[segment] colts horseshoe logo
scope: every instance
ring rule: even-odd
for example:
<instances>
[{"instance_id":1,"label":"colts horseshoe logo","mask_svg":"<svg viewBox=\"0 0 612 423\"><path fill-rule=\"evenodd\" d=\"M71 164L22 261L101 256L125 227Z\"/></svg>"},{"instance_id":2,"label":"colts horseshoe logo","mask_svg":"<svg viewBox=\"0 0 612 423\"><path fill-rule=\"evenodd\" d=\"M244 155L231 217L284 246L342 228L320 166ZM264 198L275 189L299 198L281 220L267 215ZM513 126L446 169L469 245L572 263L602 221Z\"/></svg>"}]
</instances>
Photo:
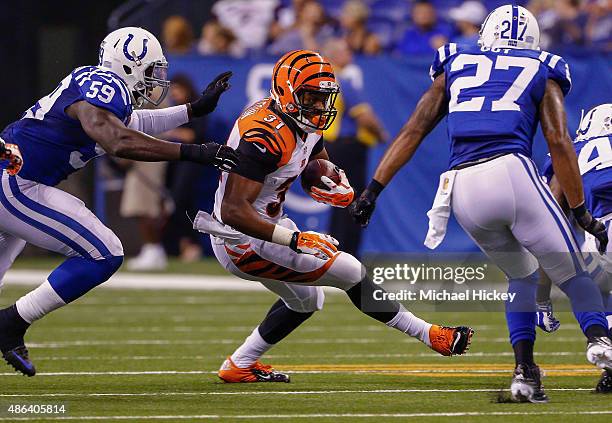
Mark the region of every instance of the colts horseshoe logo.
<instances>
[{"instance_id":1,"label":"colts horseshoe logo","mask_svg":"<svg viewBox=\"0 0 612 423\"><path fill-rule=\"evenodd\" d=\"M134 62L142 60L145 56L147 52L147 47L148 39L143 39L143 49L141 54L137 56L136 57L135 52L130 53L128 52L128 48L129 44L134 37L134 35L133 34L129 34L123 46L123 52L125 56L128 60L134 61Z\"/></svg>"}]
</instances>

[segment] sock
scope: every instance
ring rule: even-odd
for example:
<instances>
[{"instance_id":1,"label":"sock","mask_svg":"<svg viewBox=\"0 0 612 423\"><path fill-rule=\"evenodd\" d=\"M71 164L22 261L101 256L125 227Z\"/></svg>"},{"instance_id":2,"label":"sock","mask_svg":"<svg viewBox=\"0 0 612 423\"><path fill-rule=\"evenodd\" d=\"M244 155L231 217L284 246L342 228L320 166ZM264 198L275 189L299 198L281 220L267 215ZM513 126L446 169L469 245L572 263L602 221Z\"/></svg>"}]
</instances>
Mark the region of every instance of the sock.
<instances>
[{"instance_id":1,"label":"sock","mask_svg":"<svg viewBox=\"0 0 612 423\"><path fill-rule=\"evenodd\" d=\"M52 311L65 305L66 304L62 298L57 294L48 281L45 281L42 285L17 300L15 304L17 311L23 320L30 324Z\"/></svg>"},{"instance_id":2,"label":"sock","mask_svg":"<svg viewBox=\"0 0 612 423\"><path fill-rule=\"evenodd\" d=\"M365 314L389 326L397 329L409 335L417 338L429 346L431 346L429 339L429 330L432 325L417 317L407 310L398 301L382 300L378 300L374 299L374 291L386 292L383 288L375 284L369 279L366 276L362 281L350 288L346 292L350 299L357 308Z\"/></svg>"},{"instance_id":3,"label":"sock","mask_svg":"<svg viewBox=\"0 0 612 423\"><path fill-rule=\"evenodd\" d=\"M259 326L259 332L262 338L269 344L275 344L282 340L306 320L313 315L314 312L300 313L292 310L288 308L282 299L279 299L271 308L266 316Z\"/></svg>"},{"instance_id":4,"label":"sock","mask_svg":"<svg viewBox=\"0 0 612 423\"><path fill-rule=\"evenodd\" d=\"M378 300L374 299L374 291L386 292L383 288L375 284L366 276L363 280L353 286L345 291L354 305L365 314L385 324L393 319L398 313L401 304L396 301L384 300Z\"/></svg>"},{"instance_id":5,"label":"sock","mask_svg":"<svg viewBox=\"0 0 612 423\"><path fill-rule=\"evenodd\" d=\"M266 352L274 345L266 342L259 333L259 327L258 325L246 339L242 345L231 355L231 359L238 368L247 368L253 364Z\"/></svg>"},{"instance_id":6,"label":"sock","mask_svg":"<svg viewBox=\"0 0 612 423\"><path fill-rule=\"evenodd\" d=\"M526 339L524 339L519 341L512 345L514 352L516 365L521 364L526 364L531 365L535 364L533 356L534 342Z\"/></svg>"},{"instance_id":7,"label":"sock","mask_svg":"<svg viewBox=\"0 0 612 423\"><path fill-rule=\"evenodd\" d=\"M409 335L418 339L431 348L431 344L429 338L429 331L432 325L429 323L417 317L412 313L405 309L403 305L400 305L400 308L395 317L386 323L387 326L397 329Z\"/></svg>"},{"instance_id":8,"label":"sock","mask_svg":"<svg viewBox=\"0 0 612 423\"><path fill-rule=\"evenodd\" d=\"M506 312L506 319L510 337L510 341L513 346L520 341L526 340L532 343L535 342L536 334L536 295L538 274L535 272L525 278L515 279L509 279L508 293L515 293L512 303L508 300L505 304Z\"/></svg>"},{"instance_id":9,"label":"sock","mask_svg":"<svg viewBox=\"0 0 612 423\"><path fill-rule=\"evenodd\" d=\"M74 257L67 259L50 274L47 281L37 288L19 299L16 303L16 307L20 316L27 322L31 323L41 318L45 315L80 297L96 286L106 281L121 265L123 257L119 256L112 257L96 260Z\"/></svg>"},{"instance_id":10,"label":"sock","mask_svg":"<svg viewBox=\"0 0 612 423\"><path fill-rule=\"evenodd\" d=\"M586 334L589 327L595 325L607 329L608 325L604 312L603 300L600 291L598 287L588 274L582 273L561 284L560 287L569 298L575 316L581 327L582 331Z\"/></svg>"}]
</instances>

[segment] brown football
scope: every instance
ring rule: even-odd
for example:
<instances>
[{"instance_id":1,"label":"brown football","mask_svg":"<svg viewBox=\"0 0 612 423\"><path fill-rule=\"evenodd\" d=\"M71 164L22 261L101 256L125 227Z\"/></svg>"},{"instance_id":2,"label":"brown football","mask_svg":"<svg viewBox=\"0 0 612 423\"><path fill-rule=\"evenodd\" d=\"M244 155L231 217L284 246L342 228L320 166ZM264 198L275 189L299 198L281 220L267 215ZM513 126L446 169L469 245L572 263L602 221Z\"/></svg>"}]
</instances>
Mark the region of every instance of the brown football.
<instances>
[{"instance_id":1,"label":"brown football","mask_svg":"<svg viewBox=\"0 0 612 423\"><path fill-rule=\"evenodd\" d=\"M309 162L307 166L304 169L301 175L301 184L303 189L306 193L310 192L311 187L315 186L322 189L329 189L321 180L321 176L326 176L336 183L340 183L340 176L338 167L328 160L322 159L317 159Z\"/></svg>"}]
</instances>

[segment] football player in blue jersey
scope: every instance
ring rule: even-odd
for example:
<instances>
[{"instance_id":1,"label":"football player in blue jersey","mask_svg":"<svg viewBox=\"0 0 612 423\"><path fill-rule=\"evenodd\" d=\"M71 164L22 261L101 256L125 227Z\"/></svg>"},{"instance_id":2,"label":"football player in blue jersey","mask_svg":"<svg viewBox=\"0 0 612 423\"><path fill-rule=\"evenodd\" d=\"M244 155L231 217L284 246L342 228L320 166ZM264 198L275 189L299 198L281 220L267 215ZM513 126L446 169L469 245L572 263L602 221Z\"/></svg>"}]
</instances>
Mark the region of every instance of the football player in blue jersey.
<instances>
[{"instance_id":1,"label":"football player in blue jersey","mask_svg":"<svg viewBox=\"0 0 612 423\"><path fill-rule=\"evenodd\" d=\"M507 5L495 9L483 23L478 44L473 46L445 45L437 51L431 71L433 83L421 99L412 115L382 159L369 186L350 208L354 218L363 225L367 225L374 210L376 199L395 174L412 156L427 134L446 116L451 147L449 170L442 175L434 204L429 214L430 226L425 245L433 249L443 240L451 208L458 222L483 251L503 270L509 280L509 292L515 294L514 301L506 302L506 318L516 361L511 387L512 397L519 401L546 402L548 398L542 389L540 370L532 358L535 339L537 271L540 265L548 275L569 297L574 313L587 339L587 359L599 367L612 369L612 343L609 337L603 302L598 287L587 272L585 263L568 221L542 179L531 157L533 138L539 123L548 144L556 176L574 216L583 229L597 238L601 250L608 244L605 226L591 215L586 204L576 156L567 128L563 101L571 86L569 67L561 57L539 50L539 26L533 15L523 7Z\"/></svg>"},{"instance_id":2,"label":"football player in blue jersey","mask_svg":"<svg viewBox=\"0 0 612 423\"><path fill-rule=\"evenodd\" d=\"M612 104L603 104L594 108L582 117L574 144L585 191L585 203L588 209L593 210L593 216L607 227L608 237L612 236L612 163ZM593 278L598 284L604 301L610 334L612 335L612 255L612 244L608 244L605 251L600 251L597 239L587 232L582 247L583 252L587 253L585 261ZM561 324L554 316L550 296L551 282L543 273L538 288L538 302L537 325L546 332L555 332ZM567 202L557 178L554 173L552 162L549 157L544 164L542 172L549 182L553 195L563 209L567 210ZM612 370L604 370L595 392L605 393L612 392Z\"/></svg>"},{"instance_id":3,"label":"football player in blue jersey","mask_svg":"<svg viewBox=\"0 0 612 423\"><path fill-rule=\"evenodd\" d=\"M0 311L0 350L5 360L18 371L31 377L36 373L24 343L25 332L32 323L48 313L73 301L106 280L117 271L124 259L121 241L79 199L54 187L70 174L83 167L91 159L104 153L123 158L144 161L186 160L214 166L224 171L231 171L237 164L237 155L233 149L213 143L198 145L167 142L150 136L172 129L213 111L222 93L228 89L231 71L220 75L203 91L203 95L193 103L154 110L134 110L148 103L159 106L169 86L166 74L168 65L158 41L152 34L141 28L123 28L110 33L101 44L98 66L86 66L75 69L50 93L25 112L22 118L6 127L0 134L1 183L0 190L0 281L27 242L62 254L68 258L49 275L44 283L20 299L12 306Z\"/></svg>"}]
</instances>

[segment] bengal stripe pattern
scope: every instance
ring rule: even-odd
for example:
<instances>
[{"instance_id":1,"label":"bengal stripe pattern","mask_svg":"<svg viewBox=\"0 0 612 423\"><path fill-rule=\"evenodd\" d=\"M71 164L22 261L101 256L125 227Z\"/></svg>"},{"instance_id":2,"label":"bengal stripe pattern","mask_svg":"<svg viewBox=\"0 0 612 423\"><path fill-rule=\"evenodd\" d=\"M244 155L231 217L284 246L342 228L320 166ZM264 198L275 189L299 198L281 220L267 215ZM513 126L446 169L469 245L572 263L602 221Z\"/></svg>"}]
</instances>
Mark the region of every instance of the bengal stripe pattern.
<instances>
[{"instance_id":1,"label":"bengal stripe pattern","mask_svg":"<svg viewBox=\"0 0 612 423\"><path fill-rule=\"evenodd\" d=\"M245 111L238 121L238 126L241 139L247 142L256 143L266 148L271 155L280 156L277 166L279 167L288 163L292 155L296 145L295 133L285 124L280 116L271 105L273 101L269 98L260 102L256 103Z\"/></svg>"},{"instance_id":2,"label":"bengal stripe pattern","mask_svg":"<svg viewBox=\"0 0 612 423\"><path fill-rule=\"evenodd\" d=\"M328 81L335 82L335 78L332 67L328 60L316 52L307 50L297 50L288 53L281 58L275 66L272 79L272 90L276 98L286 113L286 106L294 101L289 85L290 84L294 91L298 91L301 86L308 85L318 87L321 81Z\"/></svg>"},{"instance_id":3,"label":"bengal stripe pattern","mask_svg":"<svg viewBox=\"0 0 612 423\"><path fill-rule=\"evenodd\" d=\"M326 261L324 265L319 268L309 272L300 272L296 271L262 258L249 247L242 250L242 253L238 253L235 248L231 249L226 245L226 251L230 257L235 266L242 272L256 277L285 282L298 283L309 283L314 282L320 279L334 262L337 254L330 259Z\"/></svg>"}]
</instances>

